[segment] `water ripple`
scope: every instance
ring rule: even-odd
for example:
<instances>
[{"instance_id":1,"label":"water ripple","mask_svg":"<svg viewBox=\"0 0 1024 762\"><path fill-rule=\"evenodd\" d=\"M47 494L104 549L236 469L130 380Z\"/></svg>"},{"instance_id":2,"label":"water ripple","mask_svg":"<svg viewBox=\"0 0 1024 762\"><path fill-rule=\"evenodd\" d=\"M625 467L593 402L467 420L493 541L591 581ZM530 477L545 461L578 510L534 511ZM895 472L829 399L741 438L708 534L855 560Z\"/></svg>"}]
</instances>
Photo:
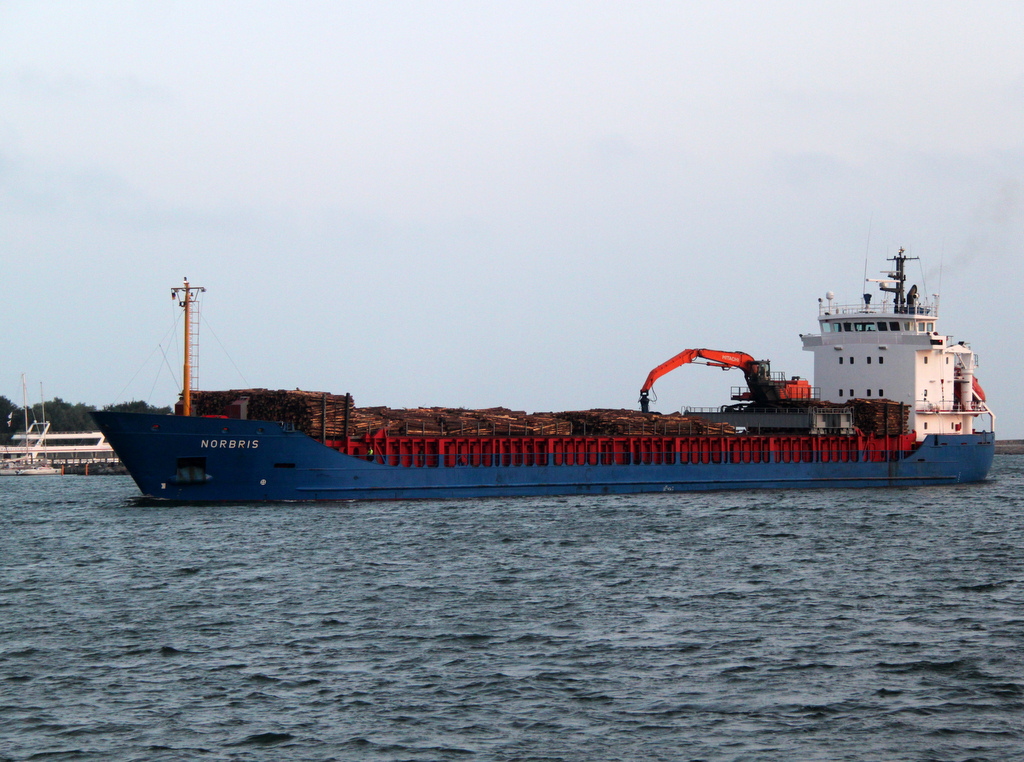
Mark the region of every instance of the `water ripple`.
<instances>
[{"instance_id":1,"label":"water ripple","mask_svg":"<svg viewBox=\"0 0 1024 762\"><path fill-rule=\"evenodd\" d=\"M0 536L0 760L601 760L1022 759L1024 698L1024 521L1024 457L1000 456L990 483L949 489L803 491L579 498L198 507L137 500L131 481L114 476L5 481Z\"/></svg>"}]
</instances>

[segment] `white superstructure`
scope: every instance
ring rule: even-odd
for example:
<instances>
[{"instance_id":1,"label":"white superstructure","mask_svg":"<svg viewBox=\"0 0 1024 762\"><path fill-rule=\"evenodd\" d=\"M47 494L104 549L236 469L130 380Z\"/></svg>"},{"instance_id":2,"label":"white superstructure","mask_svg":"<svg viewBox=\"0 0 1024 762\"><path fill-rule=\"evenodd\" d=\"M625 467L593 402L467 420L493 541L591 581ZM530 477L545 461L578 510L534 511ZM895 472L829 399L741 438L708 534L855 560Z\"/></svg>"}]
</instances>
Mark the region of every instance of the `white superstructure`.
<instances>
[{"instance_id":1,"label":"white superstructure","mask_svg":"<svg viewBox=\"0 0 1024 762\"><path fill-rule=\"evenodd\" d=\"M905 404L909 407L909 423L920 441L930 434L971 434L978 415L987 415L994 430L994 416L985 403L985 396L975 377L977 357L966 342L957 342L938 331L938 296L931 301L918 298L916 285L905 291L905 262L909 259L902 248L894 259L895 269L877 281L882 292L881 304L872 304L871 294L865 294L861 302L853 305L836 303L831 292L819 304L820 334L801 335L804 349L814 353L814 385L820 389L821 398L843 405L853 399L886 399Z\"/></svg>"}]
</instances>

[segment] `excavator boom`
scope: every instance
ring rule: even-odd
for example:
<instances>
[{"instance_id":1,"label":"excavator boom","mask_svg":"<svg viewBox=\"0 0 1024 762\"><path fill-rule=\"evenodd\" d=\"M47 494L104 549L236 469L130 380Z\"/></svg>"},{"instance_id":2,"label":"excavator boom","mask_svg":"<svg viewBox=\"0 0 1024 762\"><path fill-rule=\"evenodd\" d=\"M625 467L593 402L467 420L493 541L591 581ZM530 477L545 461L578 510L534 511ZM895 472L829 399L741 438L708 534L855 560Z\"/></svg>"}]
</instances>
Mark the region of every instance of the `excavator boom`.
<instances>
[{"instance_id":1,"label":"excavator boom","mask_svg":"<svg viewBox=\"0 0 1024 762\"><path fill-rule=\"evenodd\" d=\"M794 377L790 380L773 380L768 360L757 361L749 354L741 352L726 352L703 348L685 350L652 370L641 388L639 401L643 412L649 412L649 393L655 382L665 374L685 364L694 362L724 369L738 368L743 372L749 389L748 393L733 399L749 399L758 404L771 404L781 400L812 399L812 390L807 380Z\"/></svg>"},{"instance_id":2,"label":"excavator boom","mask_svg":"<svg viewBox=\"0 0 1024 762\"><path fill-rule=\"evenodd\" d=\"M756 362L752 356L741 352L723 352L715 350L702 349L687 349L658 366L651 371L641 389L641 395L650 390L658 379L667 373L683 365L704 360L703 364L726 369L739 368L746 372Z\"/></svg>"}]
</instances>

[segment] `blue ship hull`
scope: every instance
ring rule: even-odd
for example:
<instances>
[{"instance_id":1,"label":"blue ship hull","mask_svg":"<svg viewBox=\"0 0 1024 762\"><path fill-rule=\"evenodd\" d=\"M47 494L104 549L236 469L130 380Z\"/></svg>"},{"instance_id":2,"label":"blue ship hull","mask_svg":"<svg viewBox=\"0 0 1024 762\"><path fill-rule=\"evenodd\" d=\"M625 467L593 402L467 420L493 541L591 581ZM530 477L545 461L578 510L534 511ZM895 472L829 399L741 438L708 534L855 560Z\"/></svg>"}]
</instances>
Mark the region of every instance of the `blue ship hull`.
<instances>
[{"instance_id":1,"label":"blue ship hull","mask_svg":"<svg viewBox=\"0 0 1024 762\"><path fill-rule=\"evenodd\" d=\"M993 462L994 433L929 436L913 449L879 462L865 454L842 463L815 458L785 461L774 452L768 462L736 462L727 454L717 462L556 465L546 458L538 458L533 465L472 465L460 459L408 466L382 463L340 452L282 424L264 421L104 412L92 416L145 496L161 499L195 502L448 498L612 494L740 489L888 487L959 484L984 480Z\"/></svg>"}]
</instances>

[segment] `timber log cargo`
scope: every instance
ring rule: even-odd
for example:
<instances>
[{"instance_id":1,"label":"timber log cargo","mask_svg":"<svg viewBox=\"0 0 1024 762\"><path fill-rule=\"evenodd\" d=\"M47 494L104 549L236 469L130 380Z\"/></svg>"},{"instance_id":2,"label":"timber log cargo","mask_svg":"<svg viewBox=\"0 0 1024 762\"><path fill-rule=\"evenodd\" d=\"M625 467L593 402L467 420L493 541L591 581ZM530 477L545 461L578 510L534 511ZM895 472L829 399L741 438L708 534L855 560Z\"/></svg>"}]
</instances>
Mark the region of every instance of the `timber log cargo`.
<instances>
[{"instance_id":1,"label":"timber log cargo","mask_svg":"<svg viewBox=\"0 0 1024 762\"><path fill-rule=\"evenodd\" d=\"M439 407L401 408L379 407L357 407L351 395L295 390L238 389L226 391L192 391L193 415L218 416L285 422L315 439L382 435L461 436L564 436L658 434L697 435L722 435L735 433L735 428L727 424L711 423L699 417L674 413L665 415L626 409L598 409L578 411L528 413L501 407L478 409Z\"/></svg>"}]
</instances>

